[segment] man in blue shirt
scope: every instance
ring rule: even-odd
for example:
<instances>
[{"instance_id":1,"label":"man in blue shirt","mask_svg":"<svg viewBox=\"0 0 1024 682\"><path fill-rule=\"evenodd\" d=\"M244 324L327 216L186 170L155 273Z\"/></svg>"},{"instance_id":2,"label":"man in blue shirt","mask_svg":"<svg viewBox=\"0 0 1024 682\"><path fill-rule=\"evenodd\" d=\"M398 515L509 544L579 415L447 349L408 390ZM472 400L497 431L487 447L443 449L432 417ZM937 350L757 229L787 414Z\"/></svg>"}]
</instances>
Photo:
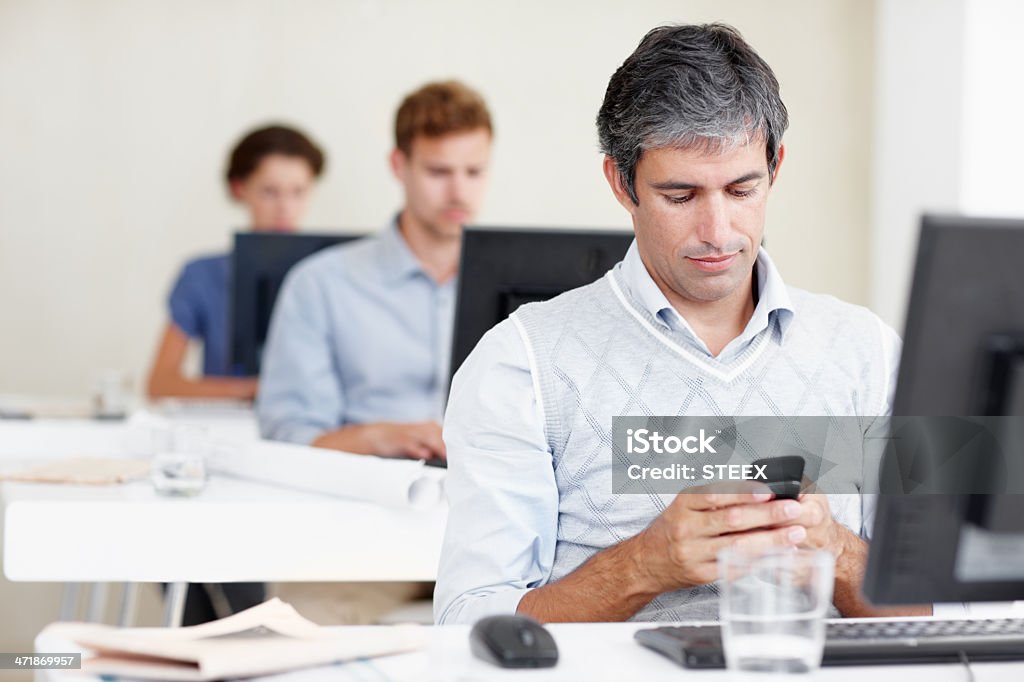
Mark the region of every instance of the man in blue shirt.
<instances>
[{"instance_id":1,"label":"man in blue shirt","mask_svg":"<svg viewBox=\"0 0 1024 682\"><path fill-rule=\"evenodd\" d=\"M397 113L391 167L404 192L404 207L385 229L371 237L324 250L293 267L276 302L262 365L256 412L263 437L364 454L432 459L446 457L440 426L446 391L462 226L476 215L485 191L493 130L489 113L481 96L458 82L430 83L405 98ZM324 624L373 622L405 601L430 595L431 584L376 583L372 584L281 584L276 593L309 618Z\"/></svg>"},{"instance_id":2,"label":"man in blue shirt","mask_svg":"<svg viewBox=\"0 0 1024 682\"><path fill-rule=\"evenodd\" d=\"M322 251L297 265L288 275L275 307L263 361L257 412L263 437L358 453L440 459L445 455L440 426L446 387L454 309L454 294L463 225L475 217L485 191L493 130L489 113L481 96L458 82L430 83L407 97L397 111L391 169L404 190L405 204L393 221L378 235Z\"/></svg>"}]
</instances>

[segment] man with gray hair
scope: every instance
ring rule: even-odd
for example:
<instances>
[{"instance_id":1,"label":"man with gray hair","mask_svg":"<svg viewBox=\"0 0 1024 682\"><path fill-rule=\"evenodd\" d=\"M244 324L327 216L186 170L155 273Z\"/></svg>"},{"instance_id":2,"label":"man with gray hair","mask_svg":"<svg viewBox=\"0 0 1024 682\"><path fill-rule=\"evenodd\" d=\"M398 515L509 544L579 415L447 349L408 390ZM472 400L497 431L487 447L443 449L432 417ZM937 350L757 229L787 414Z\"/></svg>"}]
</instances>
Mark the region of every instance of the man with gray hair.
<instances>
[{"instance_id":1,"label":"man with gray hair","mask_svg":"<svg viewBox=\"0 0 1024 682\"><path fill-rule=\"evenodd\" d=\"M714 25L661 27L651 31L612 77L597 119L606 178L616 198L631 215L636 238L624 259L601 280L548 301L522 307L483 338L454 379L443 433L449 457L449 520L435 596L435 618L439 623L472 622L484 615L519 612L546 621L680 620L717 618L716 553L729 545L754 550L787 547L826 549L836 558L834 607L847 616L875 614L859 595L872 512L855 479L836 495L812 494L785 501L764 493L613 494L612 417L623 415L887 415L900 340L868 310L786 286L761 244L768 196L784 159L782 136L789 122L774 73L732 27Z\"/></svg>"}]
</instances>

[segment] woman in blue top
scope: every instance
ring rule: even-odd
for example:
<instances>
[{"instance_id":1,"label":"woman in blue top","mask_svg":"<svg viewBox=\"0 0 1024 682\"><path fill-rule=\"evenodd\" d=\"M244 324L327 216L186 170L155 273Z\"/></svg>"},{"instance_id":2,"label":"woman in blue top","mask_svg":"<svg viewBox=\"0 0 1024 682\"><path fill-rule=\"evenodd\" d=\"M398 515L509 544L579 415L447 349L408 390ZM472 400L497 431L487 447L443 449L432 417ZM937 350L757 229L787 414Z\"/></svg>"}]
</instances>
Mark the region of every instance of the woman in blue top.
<instances>
[{"instance_id":1,"label":"woman in blue top","mask_svg":"<svg viewBox=\"0 0 1024 682\"><path fill-rule=\"evenodd\" d=\"M220 254L191 260L184 266L169 296L170 321L165 330L149 377L148 392L150 397L227 398L250 400L256 396L257 378L242 375L230 364L228 331L231 254ZM270 126L250 132L236 145L229 158L226 179L232 197L248 210L251 230L293 232L302 221L312 189L324 166L324 157L320 149L299 131L281 126ZM203 623L261 603L267 594L261 582L189 585L183 618L184 625ZM184 376L181 366L191 339L203 344L203 377L195 379Z\"/></svg>"},{"instance_id":2,"label":"woman in blue top","mask_svg":"<svg viewBox=\"0 0 1024 682\"><path fill-rule=\"evenodd\" d=\"M148 380L148 393L151 398L168 397L254 399L257 388L257 378L248 376L230 364L228 336L230 253L194 259L185 264L169 297L170 321L165 330ZM251 230L293 232L302 220L314 185L324 168L324 156L321 150L301 132L284 126L271 126L252 131L239 142L230 155L226 177L231 196L249 212ZM184 375L182 365L190 339L203 344L203 377L194 379Z\"/></svg>"}]
</instances>

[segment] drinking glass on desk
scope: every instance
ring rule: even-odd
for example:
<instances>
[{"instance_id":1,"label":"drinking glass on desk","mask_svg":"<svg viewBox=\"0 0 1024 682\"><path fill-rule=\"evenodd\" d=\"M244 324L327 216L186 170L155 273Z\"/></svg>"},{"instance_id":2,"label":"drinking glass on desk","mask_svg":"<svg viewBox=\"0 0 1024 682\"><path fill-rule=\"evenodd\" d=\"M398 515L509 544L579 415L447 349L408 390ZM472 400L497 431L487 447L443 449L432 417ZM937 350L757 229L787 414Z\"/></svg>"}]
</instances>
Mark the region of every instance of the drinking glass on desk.
<instances>
[{"instance_id":1,"label":"drinking glass on desk","mask_svg":"<svg viewBox=\"0 0 1024 682\"><path fill-rule=\"evenodd\" d=\"M162 441L151 462L151 479L157 492L164 495L179 496L189 496L198 494L205 486L207 477L206 466L206 457L210 450L210 440L204 428L191 426L173 426L167 431L154 436Z\"/></svg>"},{"instance_id":2,"label":"drinking glass on desk","mask_svg":"<svg viewBox=\"0 0 1024 682\"><path fill-rule=\"evenodd\" d=\"M754 553L733 548L724 550L718 557L721 590L720 611L723 644L727 667L737 678L762 680L774 675L812 672L820 667L824 646L825 633L824 618L832 598L834 559L829 552L793 549Z\"/></svg>"},{"instance_id":3,"label":"drinking glass on desk","mask_svg":"<svg viewBox=\"0 0 1024 682\"><path fill-rule=\"evenodd\" d=\"M124 419L128 412L131 381L129 373L123 370L106 369L97 373L94 383L93 398L93 416L98 419Z\"/></svg>"}]
</instances>

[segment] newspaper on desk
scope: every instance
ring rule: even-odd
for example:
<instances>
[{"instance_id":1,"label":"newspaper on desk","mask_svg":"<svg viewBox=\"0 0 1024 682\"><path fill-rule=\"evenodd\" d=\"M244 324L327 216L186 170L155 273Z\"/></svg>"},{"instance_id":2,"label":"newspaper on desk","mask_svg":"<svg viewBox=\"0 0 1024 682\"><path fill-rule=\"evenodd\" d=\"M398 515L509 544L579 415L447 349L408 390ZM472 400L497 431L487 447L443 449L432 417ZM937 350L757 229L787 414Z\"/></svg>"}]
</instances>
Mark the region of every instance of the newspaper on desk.
<instances>
[{"instance_id":1,"label":"newspaper on desk","mask_svg":"<svg viewBox=\"0 0 1024 682\"><path fill-rule=\"evenodd\" d=\"M83 656L83 672L129 678L189 681L215 680L265 675L361 658L376 657L414 651L423 647L426 641L425 629L415 625L384 627L355 631L322 628L302 617L290 605L273 598L260 605L220 620L195 626L175 628L124 628L88 623L54 623L42 632L71 641L91 652L92 657Z\"/></svg>"}]
</instances>

